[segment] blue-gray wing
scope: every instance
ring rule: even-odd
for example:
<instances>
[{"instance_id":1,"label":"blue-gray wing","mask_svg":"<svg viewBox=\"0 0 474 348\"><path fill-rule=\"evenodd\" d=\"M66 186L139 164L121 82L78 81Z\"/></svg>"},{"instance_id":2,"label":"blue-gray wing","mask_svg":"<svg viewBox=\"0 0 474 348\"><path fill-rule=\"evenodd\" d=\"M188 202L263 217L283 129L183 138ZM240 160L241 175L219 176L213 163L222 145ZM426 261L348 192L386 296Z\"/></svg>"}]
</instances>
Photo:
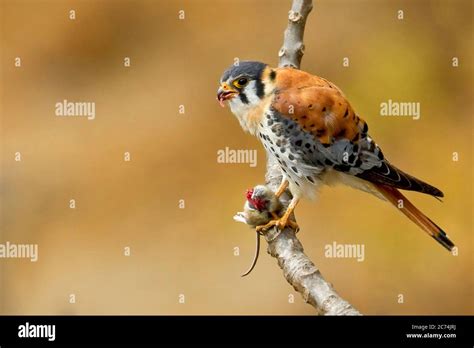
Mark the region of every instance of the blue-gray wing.
<instances>
[{"instance_id":1,"label":"blue-gray wing","mask_svg":"<svg viewBox=\"0 0 474 348\"><path fill-rule=\"evenodd\" d=\"M347 173L368 181L372 183L385 185L400 189L415 191L439 197L444 197L443 193L435 187L404 172L393 165L385 158L381 149L372 139L368 134L363 134L361 138L356 143L345 139L336 140L321 152L325 155L327 165L331 165L336 170Z\"/></svg>"}]
</instances>

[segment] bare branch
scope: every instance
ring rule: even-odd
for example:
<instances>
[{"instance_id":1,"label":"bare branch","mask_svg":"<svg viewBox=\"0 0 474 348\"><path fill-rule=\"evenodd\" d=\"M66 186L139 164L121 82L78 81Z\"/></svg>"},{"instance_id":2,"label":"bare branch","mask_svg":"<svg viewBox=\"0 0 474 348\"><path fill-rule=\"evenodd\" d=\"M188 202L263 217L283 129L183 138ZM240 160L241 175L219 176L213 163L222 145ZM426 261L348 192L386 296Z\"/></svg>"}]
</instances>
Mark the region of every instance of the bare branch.
<instances>
[{"instance_id":1,"label":"bare branch","mask_svg":"<svg viewBox=\"0 0 474 348\"><path fill-rule=\"evenodd\" d=\"M281 233L276 227L264 234L268 247L268 253L277 259L287 281L301 294L305 301L315 307L319 315L361 315L358 311L336 293L330 283L326 281L318 269L303 251L303 247L296 235L296 231L288 227ZM290 66L298 69L304 52L303 35L307 17L312 8L312 0L294 0L289 16L289 22L284 37L284 42L279 54L279 66ZM272 158L268 159L266 179L267 185L275 192L282 180L281 170L277 162ZM289 195L287 191L281 198L284 203L288 203Z\"/></svg>"},{"instance_id":2,"label":"bare branch","mask_svg":"<svg viewBox=\"0 0 474 348\"><path fill-rule=\"evenodd\" d=\"M288 66L299 69L302 58L304 54L304 47L303 39L306 21L308 16L312 9L312 0L293 0L293 4L288 16L288 26L284 34L284 42L278 54L279 56L279 66L282 67Z\"/></svg>"}]
</instances>

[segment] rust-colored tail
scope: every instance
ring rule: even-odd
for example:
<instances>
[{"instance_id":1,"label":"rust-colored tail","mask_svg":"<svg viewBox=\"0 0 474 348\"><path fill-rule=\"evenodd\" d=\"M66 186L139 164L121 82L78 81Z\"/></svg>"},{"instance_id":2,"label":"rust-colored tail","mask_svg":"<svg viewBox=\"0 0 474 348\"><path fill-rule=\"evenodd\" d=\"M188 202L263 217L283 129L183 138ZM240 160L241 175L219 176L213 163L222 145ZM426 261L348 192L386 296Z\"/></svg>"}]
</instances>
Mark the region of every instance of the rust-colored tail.
<instances>
[{"instance_id":1,"label":"rust-colored tail","mask_svg":"<svg viewBox=\"0 0 474 348\"><path fill-rule=\"evenodd\" d=\"M455 247L454 243L450 240L444 231L425 215L420 211L396 188L384 185L378 184L377 188L383 196L403 213L411 220L425 231L438 242L443 246L450 251ZM400 200L403 202L400 208Z\"/></svg>"}]
</instances>

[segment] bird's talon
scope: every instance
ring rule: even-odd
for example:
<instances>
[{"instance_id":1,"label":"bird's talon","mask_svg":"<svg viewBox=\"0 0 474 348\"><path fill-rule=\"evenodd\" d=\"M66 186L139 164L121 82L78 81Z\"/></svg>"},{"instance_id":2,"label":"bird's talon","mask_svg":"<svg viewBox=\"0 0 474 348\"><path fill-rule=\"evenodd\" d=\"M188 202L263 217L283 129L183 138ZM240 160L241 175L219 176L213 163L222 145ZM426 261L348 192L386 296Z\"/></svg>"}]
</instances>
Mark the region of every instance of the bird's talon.
<instances>
[{"instance_id":1,"label":"bird's talon","mask_svg":"<svg viewBox=\"0 0 474 348\"><path fill-rule=\"evenodd\" d=\"M271 228L278 225L279 220L272 220L267 223L268 224L262 225L260 225L256 227L256 231L259 233L263 233L268 231Z\"/></svg>"},{"instance_id":2,"label":"bird's talon","mask_svg":"<svg viewBox=\"0 0 474 348\"><path fill-rule=\"evenodd\" d=\"M294 231L295 229L295 232L298 232L299 231L299 227L297 223L294 221L290 220L289 219L288 224Z\"/></svg>"},{"instance_id":3,"label":"bird's talon","mask_svg":"<svg viewBox=\"0 0 474 348\"><path fill-rule=\"evenodd\" d=\"M277 219L276 220L272 220L267 223L268 224L257 226L255 230L259 233L263 233L268 231L270 228L275 227L282 231L283 230L288 226L297 231L299 230L299 227L297 223L291 220Z\"/></svg>"},{"instance_id":4,"label":"bird's talon","mask_svg":"<svg viewBox=\"0 0 474 348\"><path fill-rule=\"evenodd\" d=\"M268 224L258 226L255 228L258 233L262 233L266 232L271 228L276 225L277 221L278 220L272 220L267 223Z\"/></svg>"},{"instance_id":5,"label":"bird's talon","mask_svg":"<svg viewBox=\"0 0 474 348\"><path fill-rule=\"evenodd\" d=\"M286 220L282 218L283 219L278 220L277 226L280 230L284 230L286 227L290 227L298 232L299 228L298 224L294 221L287 219L289 220Z\"/></svg>"}]
</instances>

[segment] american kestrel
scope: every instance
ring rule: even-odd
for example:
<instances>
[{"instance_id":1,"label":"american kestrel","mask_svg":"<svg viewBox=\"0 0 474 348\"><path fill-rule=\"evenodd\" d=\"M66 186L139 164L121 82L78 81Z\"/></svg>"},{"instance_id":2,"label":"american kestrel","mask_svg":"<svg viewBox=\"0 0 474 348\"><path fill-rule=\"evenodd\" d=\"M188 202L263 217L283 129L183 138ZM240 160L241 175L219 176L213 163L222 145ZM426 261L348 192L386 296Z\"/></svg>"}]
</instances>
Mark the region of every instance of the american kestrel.
<instances>
[{"instance_id":1,"label":"american kestrel","mask_svg":"<svg viewBox=\"0 0 474 348\"><path fill-rule=\"evenodd\" d=\"M262 62L246 61L230 67L221 77L217 97L222 107L227 100L231 110L244 130L258 137L262 143L269 157L273 157L279 164L283 178L281 185L275 194L278 198L288 187L293 196L284 214L265 225L256 227L260 231L276 226L282 229L291 223L290 217L300 198L313 198L319 187L325 184L329 185L343 183L372 194L395 205L410 219L447 249L452 250L455 246L443 230L421 212L403 196L399 189L416 191L438 197L443 197L443 193L438 189L402 171L391 164L384 156L381 149L368 134L368 125L353 109L339 88L327 80L293 68L272 68Z\"/></svg>"}]
</instances>

